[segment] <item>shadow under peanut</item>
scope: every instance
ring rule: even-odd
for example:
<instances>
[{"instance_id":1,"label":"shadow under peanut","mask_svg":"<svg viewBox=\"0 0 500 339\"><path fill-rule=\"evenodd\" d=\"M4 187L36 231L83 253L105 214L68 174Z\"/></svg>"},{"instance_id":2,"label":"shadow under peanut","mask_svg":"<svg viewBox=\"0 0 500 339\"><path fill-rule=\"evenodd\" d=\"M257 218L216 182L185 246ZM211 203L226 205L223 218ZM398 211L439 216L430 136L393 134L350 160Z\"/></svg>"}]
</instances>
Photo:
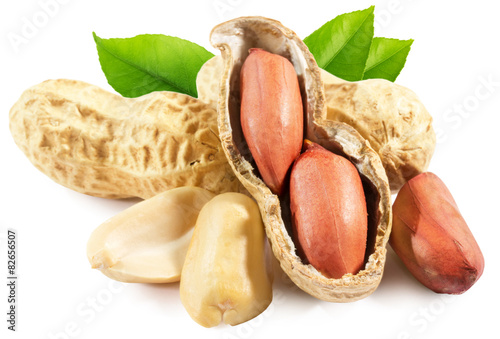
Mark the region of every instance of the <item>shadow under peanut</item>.
<instances>
[{"instance_id":1,"label":"shadow under peanut","mask_svg":"<svg viewBox=\"0 0 500 339\"><path fill-rule=\"evenodd\" d=\"M387 302L390 300L403 300L407 298L414 298L416 294L425 295L437 295L425 287L410 273L401 260L388 243L387 248L387 257L383 276L380 284L376 291L368 298L378 299L382 302Z\"/></svg>"},{"instance_id":2,"label":"shadow under peanut","mask_svg":"<svg viewBox=\"0 0 500 339\"><path fill-rule=\"evenodd\" d=\"M277 259L273 255L272 262L274 276L273 289L273 302L278 308L282 308L286 313L286 309L290 309L289 305L293 305L300 304L302 310L315 307L318 302L322 302L300 289L288 276L281 268ZM292 306L292 310L296 308L296 306Z\"/></svg>"},{"instance_id":3,"label":"shadow under peanut","mask_svg":"<svg viewBox=\"0 0 500 339\"><path fill-rule=\"evenodd\" d=\"M154 284L130 284L131 290L146 304L148 310L157 310L157 312L161 312L171 316L179 316L179 312L184 309L180 299L179 287L180 283L178 282L172 282L174 283Z\"/></svg>"}]
</instances>

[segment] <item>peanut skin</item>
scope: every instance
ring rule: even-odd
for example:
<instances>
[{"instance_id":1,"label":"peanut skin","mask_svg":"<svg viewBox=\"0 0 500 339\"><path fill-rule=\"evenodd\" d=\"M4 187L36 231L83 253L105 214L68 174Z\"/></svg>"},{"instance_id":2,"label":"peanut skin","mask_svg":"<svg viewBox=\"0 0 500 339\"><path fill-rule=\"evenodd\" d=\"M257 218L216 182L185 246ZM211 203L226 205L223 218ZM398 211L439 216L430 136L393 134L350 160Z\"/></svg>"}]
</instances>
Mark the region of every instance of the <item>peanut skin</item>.
<instances>
[{"instance_id":1,"label":"peanut skin","mask_svg":"<svg viewBox=\"0 0 500 339\"><path fill-rule=\"evenodd\" d=\"M284 57L267 52L261 49L253 48L242 66L240 82L241 92L241 123L244 136L261 175L263 180L273 193L278 195L282 194L286 176L292 163L300 153L303 136L303 107L297 75L292 64Z\"/></svg>"},{"instance_id":2,"label":"peanut skin","mask_svg":"<svg viewBox=\"0 0 500 339\"><path fill-rule=\"evenodd\" d=\"M433 291L439 293L460 294L468 290L481 276L484 268L484 259L479 247L465 221L460 213L457 205L447 187L435 174L428 172L416 176L405 184L400 191L393 205L393 227L390 239L390 245L402 260L411 273L424 285Z\"/></svg>"},{"instance_id":3,"label":"peanut skin","mask_svg":"<svg viewBox=\"0 0 500 339\"><path fill-rule=\"evenodd\" d=\"M360 176L352 163L344 157L332 153L318 145L306 140L304 146L306 150L294 163L291 174L290 191L292 218L295 243L301 256L325 276L338 279L347 273L355 274L363 268L367 236L367 211L365 197Z\"/></svg>"}]
</instances>

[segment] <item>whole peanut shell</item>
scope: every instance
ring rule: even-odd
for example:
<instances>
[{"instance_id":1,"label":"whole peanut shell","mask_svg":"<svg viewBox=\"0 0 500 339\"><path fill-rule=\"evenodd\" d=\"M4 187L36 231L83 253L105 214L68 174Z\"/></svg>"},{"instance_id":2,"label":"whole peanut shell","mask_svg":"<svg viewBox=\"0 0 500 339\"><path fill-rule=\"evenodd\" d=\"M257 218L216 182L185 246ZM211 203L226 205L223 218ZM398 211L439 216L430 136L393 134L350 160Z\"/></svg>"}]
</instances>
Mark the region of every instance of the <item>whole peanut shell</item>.
<instances>
[{"instance_id":1,"label":"whole peanut shell","mask_svg":"<svg viewBox=\"0 0 500 339\"><path fill-rule=\"evenodd\" d=\"M56 182L76 191L95 196L109 198L141 197L145 199L172 188L183 186L197 186L215 193L240 190L241 186L231 169L222 150L218 134L216 112L205 103L186 95L170 92L156 92L134 99L124 98L83 82L62 79L46 81L25 91L10 111L10 130L17 145L37 168Z\"/></svg>"},{"instance_id":2,"label":"whole peanut shell","mask_svg":"<svg viewBox=\"0 0 500 339\"><path fill-rule=\"evenodd\" d=\"M474 237L460 212L456 203L447 187L435 174L428 172L419 175L407 182L400 191L393 205L393 228L390 240L391 246L401 259L412 274L424 285L436 293L462 294L475 284L482 274L484 269L484 259L481 251Z\"/></svg>"},{"instance_id":3,"label":"whole peanut shell","mask_svg":"<svg viewBox=\"0 0 500 339\"><path fill-rule=\"evenodd\" d=\"M371 146L380 156L387 174L392 193L397 193L402 186L410 179L427 170L435 148L436 138L432 123L432 117L414 92L402 86L383 79L372 79L355 82L346 82L321 69L321 75L324 85L327 110L326 119L343 122L352 126L369 142Z\"/></svg>"}]
</instances>

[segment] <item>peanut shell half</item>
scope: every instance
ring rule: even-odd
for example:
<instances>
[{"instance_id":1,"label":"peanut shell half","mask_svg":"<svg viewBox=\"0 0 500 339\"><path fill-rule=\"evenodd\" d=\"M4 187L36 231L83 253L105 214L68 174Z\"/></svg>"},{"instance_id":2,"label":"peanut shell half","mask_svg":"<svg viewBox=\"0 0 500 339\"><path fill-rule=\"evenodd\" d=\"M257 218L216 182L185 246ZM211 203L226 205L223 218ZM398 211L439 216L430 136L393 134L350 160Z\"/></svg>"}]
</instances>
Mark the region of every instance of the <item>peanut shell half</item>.
<instances>
[{"instance_id":1,"label":"peanut shell half","mask_svg":"<svg viewBox=\"0 0 500 339\"><path fill-rule=\"evenodd\" d=\"M211 43L221 50L224 68L221 79L218 105L219 129L222 146L231 166L240 180L259 205L268 237L274 253L282 268L299 287L313 296L323 300L335 302L348 302L361 299L372 293L377 287L382 277L391 222L390 191L387 177L379 156L355 129L344 123L327 120L324 93L319 68L307 48L294 32L282 26L279 22L261 17L242 17L221 24L215 27L211 34ZM367 201L367 208L369 215L367 249L364 268L356 274L347 274L339 279L328 279L310 265L304 265L296 253L296 248L291 237L291 224L288 197L279 198L273 194L260 178L243 136L240 121L240 101L239 84L240 70L250 48L261 48L288 58L293 64L298 76L305 113L305 138L317 143L329 150L345 157L353 163L361 175Z\"/></svg>"}]
</instances>

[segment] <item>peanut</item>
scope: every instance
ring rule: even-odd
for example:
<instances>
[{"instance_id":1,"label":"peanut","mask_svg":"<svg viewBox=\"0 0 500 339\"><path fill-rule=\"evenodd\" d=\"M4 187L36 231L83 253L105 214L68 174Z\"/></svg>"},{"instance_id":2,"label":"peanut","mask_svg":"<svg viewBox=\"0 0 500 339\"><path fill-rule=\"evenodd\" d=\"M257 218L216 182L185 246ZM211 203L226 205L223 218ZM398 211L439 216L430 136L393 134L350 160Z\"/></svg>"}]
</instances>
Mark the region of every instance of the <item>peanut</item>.
<instances>
[{"instance_id":1,"label":"peanut","mask_svg":"<svg viewBox=\"0 0 500 339\"><path fill-rule=\"evenodd\" d=\"M220 49L222 56L222 65L218 66L216 57L200 70L206 72L221 70L219 85L218 114L219 131L222 146L230 164L239 179L258 204L273 252L283 270L297 286L316 298L334 302L350 302L362 299L374 292L382 279L386 255L386 244L389 238L391 221L391 197L387 176L379 156L365 139L351 126L341 122L326 119L327 110L320 70L307 47L295 33L274 20L261 17L242 17L220 24L213 29L210 38L213 46ZM249 48L260 48L288 59L292 64L298 79L304 114L304 137L349 160L356 168L362 181L368 219L363 269L355 274L345 274L339 279L333 279L326 276L311 265L304 262L297 254L297 242L292 239L292 218L287 190L280 196L274 195L255 169L246 139L243 134L241 120L240 83L241 69L248 56ZM213 82L201 87L200 94L205 102L212 102L209 93L216 87ZM276 151L280 151L280 144L263 138L262 142ZM282 130L270 125L263 127L278 135ZM197 79L206 79L206 75L200 75ZM319 174L312 172L313 178ZM268 96L269 101L276 98Z\"/></svg>"},{"instance_id":2,"label":"peanut","mask_svg":"<svg viewBox=\"0 0 500 339\"><path fill-rule=\"evenodd\" d=\"M155 92L136 99L123 98L83 82L68 80L50 80L26 90L10 112L10 129L15 142L37 168L56 182L79 192L99 197L114 198L137 197L148 198L168 189L183 186L198 186L216 193L240 190L240 185L230 167L222 150L218 136L216 112L204 103L186 95L170 92Z\"/></svg>"},{"instance_id":3,"label":"peanut","mask_svg":"<svg viewBox=\"0 0 500 339\"><path fill-rule=\"evenodd\" d=\"M215 110L217 110L217 106L218 96L220 89L220 77L223 71L223 67L222 58L219 56L215 56L204 63L197 75L196 82L198 97L198 99L204 102L208 105Z\"/></svg>"},{"instance_id":4,"label":"peanut","mask_svg":"<svg viewBox=\"0 0 500 339\"><path fill-rule=\"evenodd\" d=\"M240 80L241 100L241 121L243 133L251 153L263 180L273 193L279 195L283 194L283 188L286 176L292 163L300 153L303 135L303 112L301 95L296 72L290 61L281 56L267 52L258 48L252 48L242 67Z\"/></svg>"},{"instance_id":5,"label":"peanut","mask_svg":"<svg viewBox=\"0 0 500 339\"><path fill-rule=\"evenodd\" d=\"M190 316L199 324L206 327L216 326L222 321L227 324L236 325L251 319L261 313L272 301L272 278L269 261L265 254L266 243L263 225L257 204L248 196L238 193L225 193L215 197L203 207L199 215L182 272L180 287L181 300Z\"/></svg>"},{"instance_id":6,"label":"peanut","mask_svg":"<svg viewBox=\"0 0 500 339\"><path fill-rule=\"evenodd\" d=\"M428 167L435 148L436 138L432 125L432 117L414 92L407 88L383 79L372 79L355 82L344 81L323 70L321 74L324 86L327 109L325 118L329 120L344 122L354 127L365 139L369 141L372 148L379 154L387 174L392 193L397 193L406 181L425 171Z\"/></svg>"},{"instance_id":7,"label":"peanut","mask_svg":"<svg viewBox=\"0 0 500 339\"><path fill-rule=\"evenodd\" d=\"M436 293L461 294L468 290L481 276L484 268L484 259L482 253L469 228L459 211L458 207L447 187L435 174L428 172L416 176L405 184L400 191L393 205L394 222L390 241L391 246L417 280Z\"/></svg>"},{"instance_id":8,"label":"peanut","mask_svg":"<svg viewBox=\"0 0 500 339\"><path fill-rule=\"evenodd\" d=\"M314 267L328 277L338 279L347 273L356 274L364 265L364 259L367 237L367 209L361 179L356 169L352 163L343 157L335 154L314 143L307 140L304 142L305 152L298 157L293 166L291 174L290 195L293 231L294 238L300 254Z\"/></svg>"},{"instance_id":9,"label":"peanut","mask_svg":"<svg viewBox=\"0 0 500 339\"><path fill-rule=\"evenodd\" d=\"M118 281L145 283L163 283L179 281L184 261L200 209L215 196L212 192L196 187L181 187L166 191L132 206L106 221L93 232L88 242L87 249L87 255L92 267L98 269L107 276Z\"/></svg>"}]
</instances>

